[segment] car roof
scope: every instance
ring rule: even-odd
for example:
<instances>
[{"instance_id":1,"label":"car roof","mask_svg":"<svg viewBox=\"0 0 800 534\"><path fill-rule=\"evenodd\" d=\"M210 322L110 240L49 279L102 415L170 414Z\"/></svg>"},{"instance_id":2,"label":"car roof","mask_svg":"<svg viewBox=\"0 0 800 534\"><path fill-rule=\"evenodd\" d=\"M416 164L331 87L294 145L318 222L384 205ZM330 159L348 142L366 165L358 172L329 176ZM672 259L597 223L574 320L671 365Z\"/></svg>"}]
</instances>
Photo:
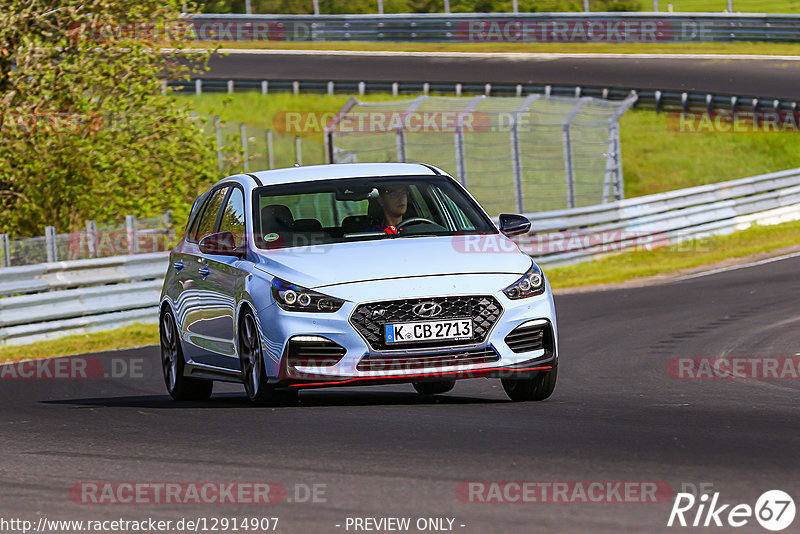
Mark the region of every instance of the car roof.
<instances>
[{"instance_id":1,"label":"car roof","mask_svg":"<svg viewBox=\"0 0 800 534\"><path fill-rule=\"evenodd\" d=\"M287 168L254 172L250 174L256 177L265 185L271 185L318 180L349 178L392 176L412 176L446 174L433 166L415 163L353 163L351 164L335 164L300 166Z\"/></svg>"}]
</instances>

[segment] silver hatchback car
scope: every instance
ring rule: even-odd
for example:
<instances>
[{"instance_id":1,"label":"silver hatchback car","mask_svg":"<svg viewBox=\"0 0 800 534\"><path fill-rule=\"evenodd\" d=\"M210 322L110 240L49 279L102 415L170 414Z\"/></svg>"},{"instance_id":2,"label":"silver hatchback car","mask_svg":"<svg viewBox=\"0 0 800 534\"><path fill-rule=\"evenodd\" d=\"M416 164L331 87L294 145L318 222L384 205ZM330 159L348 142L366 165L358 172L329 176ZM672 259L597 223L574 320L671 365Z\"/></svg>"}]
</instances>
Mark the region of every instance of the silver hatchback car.
<instances>
[{"instance_id":1,"label":"silver hatchback car","mask_svg":"<svg viewBox=\"0 0 800 534\"><path fill-rule=\"evenodd\" d=\"M300 388L410 382L421 395L447 393L459 378L500 378L509 397L516 401L547 399L555 387L558 362L556 315L550 286L541 269L506 236L529 232L531 222L519 215L500 215L500 230L459 182L431 165L362 163L299 167L237 175L221 180L195 201L183 240L173 249L160 303L160 332L164 378L169 393L176 399L204 399L210 397L214 381L243 382L248 397L258 405L295 400Z\"/></svg>"}]
</instances>

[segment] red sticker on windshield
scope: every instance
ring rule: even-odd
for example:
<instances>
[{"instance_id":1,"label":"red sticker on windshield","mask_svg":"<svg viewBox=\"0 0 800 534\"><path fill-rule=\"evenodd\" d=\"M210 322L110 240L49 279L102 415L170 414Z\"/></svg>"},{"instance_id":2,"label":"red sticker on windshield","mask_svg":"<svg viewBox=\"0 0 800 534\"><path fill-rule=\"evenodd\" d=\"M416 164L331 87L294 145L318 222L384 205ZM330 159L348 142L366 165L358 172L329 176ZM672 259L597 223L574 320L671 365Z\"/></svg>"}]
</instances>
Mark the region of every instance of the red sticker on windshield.
<instances>
[{"instance_id":1,"label":"red sticker on windshield","mask_svg":"<svg viewBox=\"0 0 800 534\"><path fill-rule=\"evenodd\" d=\"M388 226L383 230L388 234L393 235L398 233L398 229L394 226L390 226L392 225Z\"/></svg>"}]
</instances>

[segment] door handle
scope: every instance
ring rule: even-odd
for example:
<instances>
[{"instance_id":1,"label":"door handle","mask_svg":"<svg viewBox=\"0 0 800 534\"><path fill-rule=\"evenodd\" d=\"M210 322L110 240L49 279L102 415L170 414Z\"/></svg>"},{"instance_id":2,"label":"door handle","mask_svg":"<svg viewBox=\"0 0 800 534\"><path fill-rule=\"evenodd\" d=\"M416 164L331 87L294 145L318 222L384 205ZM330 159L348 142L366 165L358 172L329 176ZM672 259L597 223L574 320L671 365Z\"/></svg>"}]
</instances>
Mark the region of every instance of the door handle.
<instances>
[{"instance_id":1,"label":"door handle","mask_svg":"<svg viewBox=\"0 0 800 534\"><path fill-rule=\"evenodd\" d=\"M182 261L177 261L173 263L173 267L176 269L176 273L179 273L184 267L184 263L183 265Z\"/></svg>"},{"instance_id":2,"label":"door handle","mask_svg":"<svg viewBox=\"0 0 800 534\"><path fill-rule=\"evenodd\" d=\"M205 280L206 278L210 273L210 272L209 268L205 267L203 267L199 269L199 274L203 275L202 276L202 279Z\"/></svg>"}]
</instances>

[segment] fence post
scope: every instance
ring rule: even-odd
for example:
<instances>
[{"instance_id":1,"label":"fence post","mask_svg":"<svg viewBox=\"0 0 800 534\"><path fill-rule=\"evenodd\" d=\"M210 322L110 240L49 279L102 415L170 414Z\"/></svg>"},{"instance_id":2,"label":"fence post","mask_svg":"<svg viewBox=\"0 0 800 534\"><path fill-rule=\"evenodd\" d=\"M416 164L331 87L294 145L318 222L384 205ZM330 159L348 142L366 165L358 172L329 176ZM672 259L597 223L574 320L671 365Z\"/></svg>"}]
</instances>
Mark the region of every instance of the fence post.
<instances>
[{"instance_id":1,"label":"fence post","mask_svg":"<svg viewBox=\"0 0 800 534\"><path fill-rule=\"evenodd\" d=\"M267 129L266 132L266 139L267 157L268 169L274 169L274 163L273 140L273 135L272 130Z\"/></svg>"},{"instance_id":2,"label":"fence post","mask_svg":"<svg viewBox=\"0 0 800 534\"><path fill-rule=\"evenodd\" d=\"M589 4L589 0L584 0L583 5L584 3L584 10L585 12L589 12L590 10Z\"/></svg>"},{"instance_id":3,"label":"fence post","mask_svg":"<svg viewBox=\"0 0 800 534\"><path fill-rule=\"evenodd\" d=\"M612 129L614 152L615 174L614 173L615 200L621 200L625 198L624 189L622 166L621 144L619 124L615 122Z\"/></svg>"},{"instance_id":4,"label":"fence post","mask_svg":"<svg viewBox=\"0 0 800 534\"><path fill-rule=\"evenodd\" d=\"M263 81L261 81L261 93L265 95L268 94L269 88L269 82L265 80Z\"/></svg>"},{"instance_id":5,"label":"fence post","mask_svg":"<svg viewBox=\"0 0 800 534\"><path fill-rule=\"evenodd\" d=\"M510 130L510 136L512 163L513 173L516 208L517 213L524 213L524 201L522 185L522 168L519 139L517 115L513 113L512 118L512 122Z\"/></svg>"},{"instance_id":6,"label":"fence post","mask_svg":"<svg viewBox=\"0 0 800 534\"><path fill-rule=\"evenodd\" d=\"M513 0L512 5L512 9L514 14L517 14L519 11L518 0Z\"/></svg>"},{"instance_id":7,"label":"fence post","mask_svg":"<svg viewBox=\"0 0 800 534\"><path fill-rule=\"evenodd\" d=\"M251 15L252 14L251 1L252 0L245 0L245 11L247 15Z\"/></svg>"},{"instance_id":8,"label":"fence post","mask_svg":"<svg viewBox=\"0 0 800 534\"><path fill-rule=\"evenodd\" d=\"M234 79L233 81L232 79L227 81L227 90L228 94L233 94L234 92Z\"/></svg>"},{"instance_id":9,"label":"fence post","mask_svg":"<svg viewBox=\"0 0 800 534\"><path fill-rule=\"evenodd\" d=\"M0 247L2 247L3 255L2 267L9 267L11 266L9 246L9 238L8 234L0 234Z\"/></svg>"},{"instance_id":10,"label":"fence post","mask_svg":"<svg viewBox=\"0 0 800 534\"><path fill-rule=\"evenodd\" d=\"M456 129L454 136L455 152L457 171L457 177L459 182L464 186L466 186L466 175L464 147L464 139L461 125L459 124Z\"/></svg>"},{"instance_id":11,"label":"fence post","mask_svg":"<svg viewBox=\"0 0 800 534\"><path fill-rule=\"evenodd\" d=\"M302 152L301 139L299 136L295 136L295 149L296 163L301 166L303 165L302 158Z\"/></svg>"},{"instance_id":12,"label":"fence post","mask_svg":"<svg viewBox=\"0 0 800 534\"><path fill-rule=\"evenodd\" d=\"M87 220L85 224L87 240L87 245L89 256L93 258L97 257L98 253L98 241L97 228L96 221L91 220Z\"/></svg>"},{"instance_id":13,"label":"fence post","mask_svg":"<svg viewBox=\"0 0 800 534\"><path fill-rule=\"evenodd\" d=\"M320 15L319 0L313 0L313 7L314 15Z\"/></svg>"},{"instance_id":14,"label":"fence post","mask_svg":"<svg viewBox=\"0 0 800 534\"><path fill-rule=\"evenodd\" d=\"M332 81L328 81L327 84L327 93L329 96L333 96L334 94L334 82Z\"/></svg>"},{"instance_id":15,"label":"fence post","mask_svg":"<svg viewBox=\"0 0 800 534\"><path fill-rule=\"evenodd\" d=\"M396 133L397 162L404 163L406 162L406 144L404 130L402 126L397 128Z\"/></svg>"},{"instance_id":16,"label":"fence post","mask_svg":"<svg viewBox=\"0 0 800 534\"><path fill-rule=\"evenodd\" d=\"M126 232L128 240L128 254L136 254L138 249L136 235L136 216L132 215L126 215Z\"/></svg>"},{"instance_id":17,"label":"fence post","mask_svg":"<svg viewBox=\"0 0 800 534\"><path fill-rule=\"evenodd\" d=\"M658 0L653 0L653 8L654 12L659 12L659 7Z\"/></svg>"},{"instance_id":18,"label":"fence post","mask_svg":"<svg viewBox=\"0 0 800 534\"><path fill-rule=\"evenodd\" d=\"M246 131L246 126L243 122L240 125L240 137L242 153L243 161L243 168L245 173L249 172L248 149L248 143Z\"/></svg>"},{"instance_id":19,"label":"fence post","mask_svg":"<svg viewBox=\"0 0 800 534\"><path fill-rule=\"evenodd\" d=\"M332 132L326 132L324 135L324 141L325 149L326 163L332 164L337 163L336 158L336 154L333 137L334 133Z\"/></svg>"},{"instance_id":20,"label":"fence post","mask_svg":"<svg viewBox=\"0 0 800 534\"><path fill-rule=\"evenodd\" d=\"M378 8L378 13L382 15L384 14L384 11L383 0L377 0Z\"/></svg>"},{"instance_id":21,"label":"fence post","mask_svg":"<svg viewBox=\"0 0 800 534\"><path fill-rule=\"evenodd\" d=\"M449 0L444 0L444 13L449 14L450 12L450 4Z\"/></svg>"},{"instance_id":22,"label":"fence post","mask_svg":"<svg viewBox=\"0 0 800 534\"><path fill-rule=\"evenodd\" d=\"M47 262L49 263L58 261L57 253L56 234L56 230L54 226L46 226L45 229L45 242L47 257Z\"/></svg>"},{"instance_id":23,"label":"fence post","mask_svg":"<svg viewBox=\"0 0 800 534\"><path fill-rule=\"evenodd\" d=\"M569 123L565 123L562 127L562 131L564 158L566 180L567 202L567 206L571 209L575 207L574 180L573 153L572 155L571 136L570 127Z\"/></svg>"},{"instance_id":24,"label":"fence post","mask_svg":"<svg viewBox=\"0 0 800 534\"><path fill-rule=\"evenodd\" d=\"M224 166L224 158L222 149L222 145L221 122L219 116L215 116L214 119L216 139L217 160L218 172L222 173Z\"/></svg>"}]
</instances>

